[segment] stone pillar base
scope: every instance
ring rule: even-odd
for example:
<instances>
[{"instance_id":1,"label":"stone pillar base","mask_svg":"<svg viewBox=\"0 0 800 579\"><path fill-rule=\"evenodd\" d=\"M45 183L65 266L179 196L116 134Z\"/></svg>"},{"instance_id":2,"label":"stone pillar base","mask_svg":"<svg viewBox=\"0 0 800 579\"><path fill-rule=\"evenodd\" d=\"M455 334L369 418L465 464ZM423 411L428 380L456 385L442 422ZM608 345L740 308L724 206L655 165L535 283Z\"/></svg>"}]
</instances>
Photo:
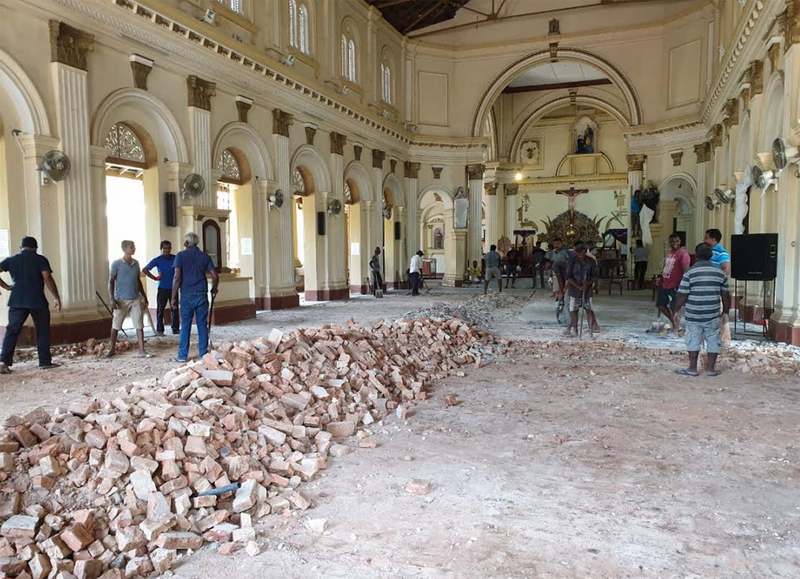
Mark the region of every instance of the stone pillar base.
<instances>
[{"instance_id":1,"label":"stone pillar base","mask_svg":"<svg viewBox=\"0 0 800 579\"><path fill-rule=\"evenodd\" d=\"M244 301L236 300L237 301L215 302L212 317L212 324L216 325L220 325L242 320L256 318L256 307L253 301L248 300Z\"/></svg>"},{"instance_id":2,"label":"stone pillar base","mask_svg":"<svg viewBox=\"0 0 800 579\"><path fill-rule=\"evenodd\" d=\"M329 289L307 290L305 293L305 297L306 301L325 301L348 300L350 292L349 287L338 289Z\"/></svg>"},{"instance_id":3,"label":"stone pillar base","mask_svg":"<svg viewBox=\"0 0 800 579\"><path fill-rule=\"evenodd\" d=\"M360 285L350 285L350 293L357 294L363 294L365 295L369 294L369 284L364 284Z\"/></svg>"},{"instance_id":4,"label":"stone pillar base","mask_svg":"<svg viewBox=\"0 0 800 579\"><path fill-rule=\"evenodd\" d=\"M102 317L98 312L98 316L91 319L85 319L70 321L62 321L57 319L58 315L54 314L51 323L51 345L70 344L82 342L92 338L109 338L111 326L111 318L107 315ZM35 346L36 342L35 330L30 318L21 331L17 343L18 347ZM6 326L0 326L0 340L4 337Z\"/></svg>"},{"instance_id":5,"label":"stone pillar base","mask_svg":"<svg viewBox=\"0 0 800 579\"><path fill-rule=\"evenodd\" d=\"M271 296L259 297L255 299L255 306L257 310L275 310L299 307L300 303L300 299L298 293L293 293L293 294L281 296Z\"/></svg>"},{"instance_id":6,"label":"stone pillar base","mask_svg":"<svg viewBox=\"0 0 800 579\"><path fill-rule=\"evenodd\" d=\"M769 334L774 341L786 343L792 345L800 345L800 327L787 323L770 321Z\"/></svg>"},{"instance_id":7,"label":"stone pillar base","mask_svg":"<svg viewBox=\"0 0 800 579\"><path fill-rule=\"evenodd\" d=\"M442 285L446 287L462 287L464 282L462 278L445 274L442 280Z\"/></svg>"}]
</instances>

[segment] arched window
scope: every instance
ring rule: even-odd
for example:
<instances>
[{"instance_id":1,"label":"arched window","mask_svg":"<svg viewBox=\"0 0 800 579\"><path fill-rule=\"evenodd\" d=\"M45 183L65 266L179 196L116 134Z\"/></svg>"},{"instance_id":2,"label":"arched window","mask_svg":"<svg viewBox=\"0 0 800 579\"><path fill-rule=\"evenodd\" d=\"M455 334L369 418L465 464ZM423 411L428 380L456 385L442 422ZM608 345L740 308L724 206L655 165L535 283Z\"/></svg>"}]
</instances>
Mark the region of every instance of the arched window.
<instances>
[{"instance_id":1,"label":"arched window","mask_svg":"<svg viewBox=\"0 0 800 579\"><path fill-rule=\"evenodd\" d=\"M241 171L238 162L232 153L228 149L224 149L218 158L217 163L217 170L221 171L224 179L228 181L240 184L242 179Z\"/></svg>"},{"instance_id":2,"label":"arched window","mask_svg":"<svg viewBox=\"0 0 800 579\"><path fill-rule=\"evenodd\" d=\"M346 27L341 36L341 61L342 77L347 80L353 83L357 82L356 67L357 67L356 56L356 43L353 35Z\"/></svg>"},{"instance_id":3,"label":"arched window","mask_svg":"<svg viewBox=\"0 0 800 579\"><path fill-rule=\"evenodd\" d=\"M245 0L215 0L219 3L223 5L230 10L243 16L245 12L244 8L244 4Z\"/></svg>"},{"instance_id":4,"label":"arched window","mask_svg":"<svg viewBox=\"0 0 800 579\"><path fill-rule=\"evenodd\" d=\"M295 195L306 195L306 187L305 182L299 169L295 169L292 174L292 185Z\"/></svg>"},{"instance_id":5,"label":"arched window","mask_svg":"<svg viewBox=\"0 0 800 579\"><path fill-rule=\"evenodd\" d=\"M305 54L310 54L309 41L309 14L307 6L302 3L298 4L297 0L289 0L289 45Z\"/></svg>"},{"instance_id":6,"label":"arched window","mask_svg":"<svg viewBox=\"0 0 800 579\"><path fill-rule=\"evenodd\" d=\"M127 126L123 124L115 124L111 128L106 137L105 146L108 152L108 156L115 160L126 161L132 161L136 163L145 163L145 157L143 148L139 139L133 131Z\"/></svg>"},{"instance_id":7,"label":"arched window","mask_svg":"<svg viewBox=\"0 0 800 579\"><path fill-rule=\"evenodd\" d=\"M381 88L382 100L387 104L392 104L393 101L392 96L392 79L391 68L389 62L383 62L381 65Z\"/></svg>"}]
</instances>

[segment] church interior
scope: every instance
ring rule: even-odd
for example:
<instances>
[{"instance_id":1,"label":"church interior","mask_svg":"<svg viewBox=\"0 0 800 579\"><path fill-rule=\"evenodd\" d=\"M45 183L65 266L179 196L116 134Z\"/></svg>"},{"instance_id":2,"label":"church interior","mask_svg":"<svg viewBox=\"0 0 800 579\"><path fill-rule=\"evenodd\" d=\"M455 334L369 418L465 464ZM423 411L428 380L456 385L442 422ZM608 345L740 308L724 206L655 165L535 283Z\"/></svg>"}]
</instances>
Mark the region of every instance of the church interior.
<instances>
[{"instance_id":1,"label":"church interior","mask_svg":"<svg viewBox=\"0 0 800 579\"><path fill-rule=\"evenodd\" d=\"M34 322L28 319L20 333L13 374L0 377L0 572L19 579L118 579L164 573L187 577L226 572L304 577L610 577L797 577L800 560L793 491L799 479L797 377L800 355L800 0L0 0L0 262L16 254L21 238L34 237L62 296L49 318L56 370L37 371ZM192 231L220 276L209 318L211 352L183 366L174 360L179 338L154 330L159 280L140 276L147 299L145 337L153 359L137 359L129 319L119 357L103 360L110 329L109 269L130 239L142 267L169 241L177 254ZM687 350L656 306L675 233L694 264L710 229L730 253L731 337L720 355L721 377L677 375ZM594 302L601 333L564 336L564 302L549 260L556 241L571 252L586 245L599 271ZM0 290L0 339L11 323L10 291ZM493 245L502 258L501 294L491 279Z\"/></svg>"}]
</instances>

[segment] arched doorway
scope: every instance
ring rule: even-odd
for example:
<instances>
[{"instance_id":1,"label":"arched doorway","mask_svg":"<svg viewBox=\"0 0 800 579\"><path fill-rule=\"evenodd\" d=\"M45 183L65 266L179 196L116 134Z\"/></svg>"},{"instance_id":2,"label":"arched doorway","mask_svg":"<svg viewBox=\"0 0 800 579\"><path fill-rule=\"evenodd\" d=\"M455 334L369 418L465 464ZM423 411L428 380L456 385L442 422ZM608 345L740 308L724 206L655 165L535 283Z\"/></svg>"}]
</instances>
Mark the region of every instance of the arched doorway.
<instances>
[{"instance_id":1,"label":"arched doorway","mask_svg":"<svg viewBox=\"0 0 800 579\"><path fill-rule=\"evenodd\" d=\"M383 228L384 278L387 288L401 288L406 286L405 272L406 266L402 240L404 239L403 229L405 206L403 191L395 175L390 173L384 180L382 206Z\"/></svg>"},{"instance_id":2,"label":"arched doorway","mask_svg":"<svg viewBox=\"0 0 800 579\"><path fill-rule=\"evenodd\" d=\"M422 191L419 200L419 237L424 255L424 273L439 278L443 278L449 264L451 268L455 265L455 242L453 236L453 194L443 188L437 187L430 187Z\"/></svg>"},{"instance_id":3,"label":"arched doorway","mask_svg":"<svg viewBox=\"0 0 800 579\"><path fill-rule=\"evenodd\" d=\"M296 167L292 173L292 198L293 236L296 278L296 288L299 294L306 291L306 273L305 268L307 254L315 253L315 243L310 245L306 244L308 233L314 236L314 188L313 177L305 167ZM307 232L306 219L307 214L311 214L310 231Z\"/></svg>"},{"instance_id":4,"label":"arched doorway","mask_svg":"<svg viewBox=\"0 0 800 579\"><path fill-rule=\"evenodd\" d=\"M372 205L373 199L370 179L364 167L357 161L353 161L346 168L344 172L345 180L345 228L348 281L351 293L367 294L369 292L370 272L368 265L375 244L371 242L370 235L368 207Z\"/></svg>"}]
</instances>

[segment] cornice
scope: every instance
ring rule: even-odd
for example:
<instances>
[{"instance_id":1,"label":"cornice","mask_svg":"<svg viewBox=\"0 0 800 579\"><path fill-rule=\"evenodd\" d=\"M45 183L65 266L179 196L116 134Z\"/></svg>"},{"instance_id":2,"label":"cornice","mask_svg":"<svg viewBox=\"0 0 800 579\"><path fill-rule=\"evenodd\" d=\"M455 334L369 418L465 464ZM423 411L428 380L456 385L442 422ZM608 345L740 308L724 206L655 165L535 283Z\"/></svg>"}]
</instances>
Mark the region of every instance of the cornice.
<instances>
[{"instance_id":1,"label":"cornice","mask_svg":"<svg viewBox=\"0 0 800 579\"><path fill-rule=\"evenodd\" d=\"M86 24L87 18L102 26L90 26L94 30L107 27L117 33L110 35L126 37L194 64L203 74L216 80L223 79L235 87L280 105L299 116L311 108L342 133L353 132L342 121L355 121L372 132L374 141L390 149L411 143L410 135L383 123L370 115L341 102L326 92L289 77L284 67L269 63L267 57L255 59L251 49L239 50L217 41L182 22L166 16L136 0L121 0L120 5L113 0L101 3L97 0L31 0L30 4L52 13L54 5L71 11L74 21Z\"/></svg>"},{"instance_id":2,"label":"cornice","mask_svg":"<svg viewBox=\"0 0 800 579\"><path fill-rule=\"evenodd\" d=\"M626 135L629 151L634 151L654 149L673 146L695 144L706 139L709 129L699 121L693 121L687 123L645 131L634 132Z\"/></svg>"},{"instance_id":3,"label":"cornice","mask_svg":"<svg viewBox=\"0 0 800 579\"><path fill-rule=\"evenodd\" d=\"M721 68L706 99L701 118L703 122L709 125L720 120L722 113L722 109L727 99L738 97L739 85L738 81L749 67L752 60L759 57L761 48L767 49L760 42L776 17L784 8L784 2L776 0L765 2L757 0L751 3L750 12L743 20L738 32L737 41L728 50L728 57L723 68Z\"/></svg>"}]
</instances>

